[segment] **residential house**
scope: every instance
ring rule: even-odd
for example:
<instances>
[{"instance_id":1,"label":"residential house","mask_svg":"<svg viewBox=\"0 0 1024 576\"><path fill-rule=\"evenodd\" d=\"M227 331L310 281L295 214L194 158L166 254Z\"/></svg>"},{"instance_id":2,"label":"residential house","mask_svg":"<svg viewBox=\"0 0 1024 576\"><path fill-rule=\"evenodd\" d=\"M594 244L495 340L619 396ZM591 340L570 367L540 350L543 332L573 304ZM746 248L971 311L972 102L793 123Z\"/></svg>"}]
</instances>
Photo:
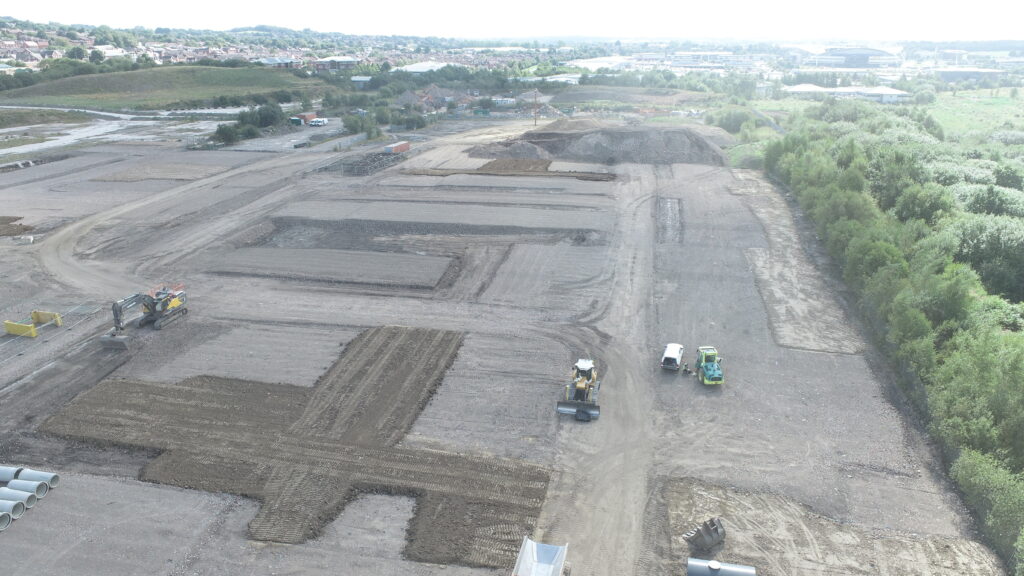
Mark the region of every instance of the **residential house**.
<instances>
[{"instance_id":1,"label":"residential house","mask_svg":"<svg viewBox=\"0 0 1024 576\"><path fill-rule=\"evenodd\" d=\"M265 66L275 68L298 68L302 67L302 61L292 58L267 57L256 60L256 62L263 64Z\"/></svg>"},{"instance_id":2,"label":"residential house","mask_svg":"<svg viewBox=\"0 0 1024 576\"><path fill-rule=\"evenodd\" d=\"M347 70L352 68L358 64L360 59L349 56L332 56L319 59L315 62L315 67L318 72L325 72L335 74L341 70Z\"/></svg>"},{"instance_id":3,"label":"residential house","mask_svg":"<svg viewBox=\"0 0 1024 576\"><path fill-rule=\"evenodd\" d=\"M443 62L431 61L425 61L395 68L395 70L403 71L415 75L417 75L440 69L451 64Z\"/></svg>"},{"instance_id":4,"label":"residential house","mask_svg":"<svg viewBox=\"0 0 1024 576\"><path fill-rule=\"evenodd\" d=\"M14 58L18 61L28 64L37 63L42 61L43 57L39 53L33 52L26 50L20 50L15 53Z\"/></svg>"},{"instance_id":5,"label":"residential house","mask_svg":"<svg viewBox=\"0 0 1024 576\"><path fill-rule=\"evenodd\" d=\"M101 52L105 58L124 57L128 54L124 49L111 45L99 45L93 46L92 50L96 50Z\"/></svg>"}]
</instances>

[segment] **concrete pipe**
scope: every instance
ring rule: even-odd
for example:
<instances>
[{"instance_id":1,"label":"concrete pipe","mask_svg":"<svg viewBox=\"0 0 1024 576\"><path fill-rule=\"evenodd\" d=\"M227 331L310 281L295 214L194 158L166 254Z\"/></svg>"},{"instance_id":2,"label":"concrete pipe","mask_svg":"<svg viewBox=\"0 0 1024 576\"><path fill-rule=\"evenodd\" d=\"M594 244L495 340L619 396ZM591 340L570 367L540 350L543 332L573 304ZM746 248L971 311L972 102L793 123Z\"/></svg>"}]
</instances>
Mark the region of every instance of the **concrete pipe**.
<instances>
[{"instance_id":1,"label":"concrete pipe","mask_svg":"<svg viewBox=\"0 0 1024 576\"><path fill-rule=\"evenodd\" d=\"M12 522L12 516L8 513L4 512L0 512L0 532L4 531L9 527Z\"/></svg>"},{"instance_id":2,"label":"concrete pipe","mask_svg":"<svg viewBox=\"0 0 1024 576\"><path fill-rule=\"evenodd\" d=\"M45 482L50 489L55 488L59 485L60 478L59 474L41 471L25 468L20 471L16 477L19 480L24 480L41 482Z\"/></svg>"},{"instance_id":3,"label":"concrete pipe","mask_svg":"<svg viewBox=\"0 0 1024 576\"><path fill-rule=\"evenodd\" d=\"M8 488L0 488L0 500L13 501L20 502L24 505L26 509L30 509L35 505L37 498L33 492L25 492Z\"/></svg>"},{"instance_id":4,"label":"concrete pipe","mask_svg":"<svg viewBox=\"0 0 1024 576\"><path fill-rule=\"evenodd\" d=\"M19 519L24 513L26 509L24 504L19 501L0 500L0 512L9 513L14 520Z\"/></svg>"},{"instance_id":5,"label":"concrete pipe","mask_svg":"<svg viewBox=\"0 0 1024 576\"><path fill-rule=\"evenodd\" d=\"M0 482L7 482L16 479L23 468L16 467L0 466Z\"/></svg>"},{"instance_id":6,"label":"concrete pipe","mask_svg":"<svg viewBox=\"0 0 1024 576\"><path fill-rule=\"evenodd\" d=\"M16 479L7 483L7 488L15 490L33 493L39 499L44 498L50 488L45 482L40 482Z\"/></svg>"}]
</instances>

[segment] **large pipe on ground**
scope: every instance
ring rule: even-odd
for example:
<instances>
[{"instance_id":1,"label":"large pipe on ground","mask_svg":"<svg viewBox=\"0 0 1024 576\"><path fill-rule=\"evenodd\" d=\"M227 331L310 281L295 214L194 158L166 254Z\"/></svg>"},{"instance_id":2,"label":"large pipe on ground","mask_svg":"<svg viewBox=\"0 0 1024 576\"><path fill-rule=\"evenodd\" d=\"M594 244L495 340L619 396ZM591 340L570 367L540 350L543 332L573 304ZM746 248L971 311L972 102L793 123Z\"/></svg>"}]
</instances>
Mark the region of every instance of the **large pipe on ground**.
<instances>
[{"instance_id":1,"label":"large pipe on ground","mask_svg":"<svg viewBox=\"0 0 1024 576\"><path fill-rule=\"evenodd\" d=\"M22 468L16 477L19 480L24 480L40 482L45 482L50 489L55 488L59 485L60 477L58 474L30 469L28 468Z\"/></svg>"},{"instance_id":2,"label":"large pipe on ground","mask_svg":"<svg viewBox=\"0 0 1024 576\"><path fill-rule=\"evenodd\" d=\"M26 509L30 509L35 505L37 498L35 494L31 492L25 492L8 488L0 488L0 500L14 501L22 503Z\"/></svg>"},{"instance_id":3,"label":"large pipe on ground","mask_svg":"<svg viewBox=\"0 0 1024 576\"><path fill-rule=\"evenodd\" d=\"M26 509L24 504L19 501L0 500L0 513L7 513L11 515L12 519L17 520L23 515Z\"/></svg>"},{"instance_id":4,"label":"large pipe on ground","mask_svg":"<svg viewBox=\"0 0 1024 576\"><path fill-rule=\"evenodd\" d=\"M49 489L49 485L45 482L32 481L18 479L7 482L6 488L14 490L33 493L39 499L44 498Z\"/></svg>"},{"instance_id":5,"label":"large pipe on ground","mask_svg":"<svg viewBox=\"0 0 1024 576\"><path fill-rule=\"evenodd\" d=\"M21 471L23 471L23 468L18 467L0 466L0 482L7 482L16 479Z\"/></svg>"},{"instance_id":6,"label":"large pipe on ground","mask_svg":"<svg viewBox=\"0 0 1024 576\"><path fill-rule=\"evenodd\" d=\"M0 512L0 532L4 531L9 527L12 522L12 516L8 513L4 512Z\"/></svg>"}]
</instances>

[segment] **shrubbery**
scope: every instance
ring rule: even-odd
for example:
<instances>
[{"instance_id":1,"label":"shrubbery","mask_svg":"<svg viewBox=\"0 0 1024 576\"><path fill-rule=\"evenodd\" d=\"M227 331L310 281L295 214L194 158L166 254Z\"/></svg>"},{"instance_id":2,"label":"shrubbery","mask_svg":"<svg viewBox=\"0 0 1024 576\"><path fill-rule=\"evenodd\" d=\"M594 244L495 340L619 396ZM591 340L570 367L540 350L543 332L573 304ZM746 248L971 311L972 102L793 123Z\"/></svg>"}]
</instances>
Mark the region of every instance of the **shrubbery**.
<instances>
[{"instance_id":1,"label":"shrubbery","mask_svg":"<svg viewBox=\"0 0 1024 576\"><path fill-rule=\"evenodd\" d=\"M837 260L870 325L883 341L892 361L923 383L925 397L915 398L929 417L929 427L952 464L951 473L993 547L1020 575L1024 575L1024 337L1024 217L1024 197L1016 169L941 141L941 129L922 112L892 111L858 102L826 102L799 119L786 137L770 143L765 150L765 168L792 189L818 229L830 254Z\"/></svg>"},{"instance_id":2,"label":"shrubbery","mask_svg":"<svg viewBox=\"0 0 1024 576\"><path fill-rule=\"evenodd\" d=\"M287 117L280 105L274 102L266 104L243 111L238 114L238 121L234 124L220 124L214 134L213 139L229 145L234 143L241 139L249 139L259 137L261 133L260 129L281 125L287 121Z\"/></svg>"}]
</instances>

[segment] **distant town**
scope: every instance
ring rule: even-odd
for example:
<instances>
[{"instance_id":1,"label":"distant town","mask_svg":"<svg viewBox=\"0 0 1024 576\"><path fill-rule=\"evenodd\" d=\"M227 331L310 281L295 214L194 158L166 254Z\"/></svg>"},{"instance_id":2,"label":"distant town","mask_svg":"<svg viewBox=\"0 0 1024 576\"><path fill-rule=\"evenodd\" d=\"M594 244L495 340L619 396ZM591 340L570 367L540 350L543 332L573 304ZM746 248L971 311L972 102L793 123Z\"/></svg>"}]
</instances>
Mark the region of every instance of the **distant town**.
<instances>
[{"instance_id":1,"label":"distant town","mask_svg":"<svg viewBox=\"0 0 1024 576\"><path fill-rule=\"evenodd\" d=\"M847 92L883 102L895 102L910 96L907 92L890 87L899 82L924 76L973 88L1019 86L1024 75L1024 42L958 43L909 43L885 46L841 45L701 45L679 42L624 43L616 41L571 44L530 42L493 44L433 38L356 36L262 27L224 32L159 29L114 30L108 27L68 26L32 23L0 18L0 74L44 70L50 60L68 58L97 63L117 58L154 65L211 63L257 65L349 77L357 89L371 84L373 72L404 71L414 75L454 66L503 71L520 82L580 83L598 77L666 71L678 76L697 72L721 75L742 74L758 78L757 96L780 96L779 91L797 96Z\"/></svg>"}]
</instances>

